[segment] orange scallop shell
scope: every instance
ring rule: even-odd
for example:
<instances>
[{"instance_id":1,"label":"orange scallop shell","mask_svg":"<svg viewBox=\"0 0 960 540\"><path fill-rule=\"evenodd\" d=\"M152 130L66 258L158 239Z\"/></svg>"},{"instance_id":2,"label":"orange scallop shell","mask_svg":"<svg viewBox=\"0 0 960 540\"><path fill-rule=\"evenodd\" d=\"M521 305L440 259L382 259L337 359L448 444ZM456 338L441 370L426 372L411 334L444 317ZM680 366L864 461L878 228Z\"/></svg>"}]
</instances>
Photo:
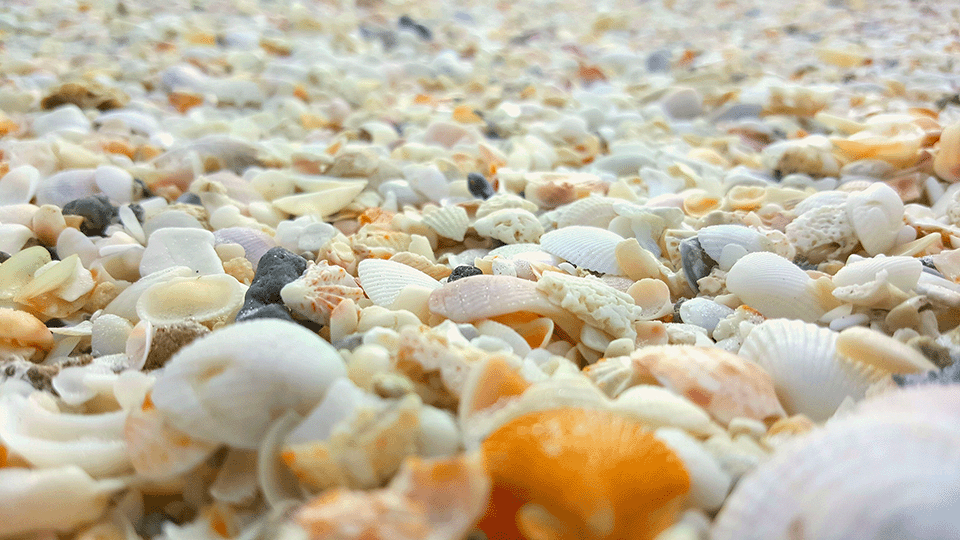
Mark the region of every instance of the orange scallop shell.
<instances>
[{"instance_id":1,"label":"orange scallop shell","mask_svg":"<svg viewBox=\"0 0 960 540\"><path fill-rule=\"evenodd\" d=\"M482 445L485 465L493 483L489 504L478 526L490 539L562 540L651 539L674 522L690 485L689 475L678 457L639 423L609 411L567 408L535 412L515 418L494 432Z\"/></svg>"}]
</instances>

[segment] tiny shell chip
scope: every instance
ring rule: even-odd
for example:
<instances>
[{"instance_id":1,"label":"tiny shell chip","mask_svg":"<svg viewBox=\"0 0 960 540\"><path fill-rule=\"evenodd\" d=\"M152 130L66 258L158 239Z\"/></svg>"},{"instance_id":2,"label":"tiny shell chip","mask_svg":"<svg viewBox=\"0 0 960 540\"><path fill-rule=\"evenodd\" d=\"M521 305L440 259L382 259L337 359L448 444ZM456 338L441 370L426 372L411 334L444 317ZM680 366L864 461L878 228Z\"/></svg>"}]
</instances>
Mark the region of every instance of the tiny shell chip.
<instances>
[{"instance_id":1,"label":"tiny shell chip","mask_svg":"<svg viewBox=\"0 0 960 540\"><path fill-rule=\"evenodd\" d=\"M280 291L280 295L285 305L298 315L321 324L328 324L332 312L342 300L348 299L359 301L365 297L364 292L355 278L347 273L343 267L328 264L325 260L317 264L310 264L301 277L285 285Z\"/></svg>"},{"instance_id":2,"label":"tiny shell chip","mask_svg":"<svg viewBox=\"0 0 960 540\"><path fill-rule=\"evenodd\" d=\"M546 233L540 239L541 246L545 251L562 258L579 267L594 271L617 275L621 273L615 254L617 244L625 239L621 236L605 229L583 226L571 226Z\"/></svg>"},{"instance_id":3,"label":"tiny shell chip","mask_svg":"<svg viewBox=\"0 0 960 540\"><path fill-rule=\"evenodd\" d=\"M219 329L184 346L166 365L153 390L152 398L157 408L179 429L191 436L208 441L225 443L241 449L255 449L271 423L291 408L304 416L322 400L329 385L339 377L346 377L346 367L338 352L326 341L298 324L275 319L260 319L235 324Z\"/></svg>"},{"instance_id":4,"label":"tiny shell chip","mask_svg":"<svg viewBox=\"0 0 960 540\"><path fill-rule=\"evenodd\" d=\"M404 264L388 260L374 259L365 259L359 263L358 268L359 282L367 296L376 304L380 306L390 307L403 289L409 285L416 285L434 290L440 288L441 284L435 279L425 273Z\"/></svg>"},{"instance_id":5,"label":"tiny shell chip","mask_svg":"<svg viewBox=\"0 0 960 540\"><path fill-rule=\"evenodd\" d=\"M214 274L195 277L176 278L153 285L142 294L137 302L137 314L139 318L155 325L169 325L190 318L209 327L219 323L233 320L242 306L247 287L228 274Z\"/></svg>"},{"instance_id":6,"label":"tiny shell chip","mask_svg":"<svg viewBox=\"0 0 960 540\"><path fill-rule=\"evenodd\" d=\"M463 207L454 205L447 205L440 207L433 205L426 205L423 210L423 222L441 237L448 238L458 241L463 241L464 237L469 226L469 218L467 212Z\"/></svg>"},{"instance_id":7,"label":"tiny shell chip","mask_svg":"<svg viewBox=\"0 0 960 540\"><path fill-rule=\"evenodd\" d=\"M483 236L496 239L508 244L537 242L543 233L543 226L534 214L522 209L513 208L498 210L474 222L473 226L477 233Z\"/></svg>"},{"instance_id":8,"label":"tiny shell chip","mask_svg":"<svg viewBox=\"0 0 960 540\"><path fill-rule=\"evenodd\" d=\"M293 215L300 216L311 214L318 214L325 217L338 212L349 204L359 195L366 185L368 181L330 179L324 184L312 186L316 191L291 195L275 199L271 202L276 209Z\"/></svg>"}]
</instances>

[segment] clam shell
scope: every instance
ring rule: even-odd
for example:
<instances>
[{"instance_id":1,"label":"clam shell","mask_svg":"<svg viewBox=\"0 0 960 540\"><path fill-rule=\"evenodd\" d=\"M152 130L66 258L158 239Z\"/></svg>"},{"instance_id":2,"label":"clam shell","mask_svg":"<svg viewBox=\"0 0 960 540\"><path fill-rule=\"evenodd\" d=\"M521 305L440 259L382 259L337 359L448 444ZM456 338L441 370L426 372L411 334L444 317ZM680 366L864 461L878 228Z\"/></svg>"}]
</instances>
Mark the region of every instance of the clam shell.
<instances>
[{"instance_id":1,"label":"clam shell","mask_svg":"<svg viewBox=\"0 0 960 540\"><path fill-rule=\"evenodd\" d=\"M360 284L367 296L377 305L388 307L392 305L404 288L410 285L425 287L432 290L440 288L441 284L435 279L425 273L404 264L388 260L374 259L365 259L359 263L357 272Z\"/></svg>"},{"instance_id":2,"label":"clam shell","mask_svg":"<svg viewBox=\"0 0 960 540\"><path fill-rule=\"evenodd\" d=\"M748 227L735 225L717 225L702 228L697 233L697 238L702 248L710 258L717 262L721 270L728 271L739 258L748 253L774 250L772 243L762 234Z\"/></svg>"},{"instance_id":3,"label":"clam shell","mask_svg":"<svg viewBox=\"0 0 960 540\"><path fill-rule=\"evenodd\" d=\"M832 416L842 402L849 397L857 400L862 399L869 385L881 378L885 374L873 367L842 358L837 352L837 339L839 334L812 324L782 319L764 321L752 330L743 343L739 355L755 362L765 369L772 377L781 401L789 414L803 414L816 421L823 421Z\"/></svg>"},{"instance_id":4,"label":"clam shell","mask_svg":"<svg viewBox=\"0 0 960 540\"><path fill-rule=\"evenodd\" d=\"M256 270L260 259L265 252L278 245L275 239L266 233L258 230L245 227L228 227L214 231L214 244L218 245L226 243L233 243L238 244L244 248L244 256L251 264L254 270Z\"/></svg>"},{"instance_id":5,"label":"clam shell","mask_svg":"<svg viewBox=\"0 0 960 540\"><path fill-rule=\"evenodd\" d=\"M950 428L924 419L924 413L883 418L854 416L831 424L782 449L739 482L714 522L711 537L716 540L786 540L799 537L827 540L862 540L880 538L910 538L930 540L960 536L960 432L956 428L958 417L954 410Z\"/></svg>"},{"instance_id":6,"label":"clam shell","mask_svg":"<svg viewBox=\"0 0 960 540\"><path fill-rule=\"evenodd\" d=\"M422 215L424 223L440 236L462 242L467 231L470 225L470 221L467 212L463 207L454 205L445 205L440 207L433 205L428 205L423 208Z\"/></svg>"},{"instance_id":7,"label":"clam shell","mask_svg":"<svg viewBox=\"0 0 960 540\"><path fill-rule=\"evenodd\" d=\"M903 227L904 205L900 197L894 189L884 183L876 182L866 189L849 194L846 204L847 216L863 247L871 256L889 251L896 243L899 233Z\"/></svg>"},{"instance_id":8,"label":"clam shell","mask_svg":"<svg viewBox=\"0 0 960 540\"><path fill-rule=\"evenodd\" d=\"M571 226L587 226L605 229L618 214L614 209L615 204L622 201L616 198L600 196L590 196L573 202L558 209L557 228L561 229Z\"/></svg>"},{"instance_id":9,"label":"clam shell","mask_svg":"<svg viewBox=\"0 0 960 540\"><path fill-rule=\"evenodd\" d=\"M848 260L848 264L842 267L833 277L833 282L836 287L845 287L855 285L861 285L877 279L878 273L882 271L886 273L886 281L905 292L913 290L919 280L923 267L919 259L902 256L879 256L870 258L852 261Z\"/></svg>"},{"instance_id":10,"label":"clam shell","mask_svg":"<svg viewBox=\"0 0 960 540\"><path fill-rule=\"evenodd\" d=\"M334 214L349 205L363 190L367 184L367 180L350 180L328 179L322 185L319 181L310 186L311 192L280 197L273 200L272 204L277 210L298 216L314 214L324 217Z\"/></svg>"},{"instance_id":11,"label":"clam shell","mask_svg":"<svg viewBox=\"0 0 960 540\"><path fill-rule=\"evenodd\" d=\"M145 276L133 284L127 287L104 308L104 313L117 315L133 323L137 323L140 319L137 313L137 304L141 295L148 289L153 286L173 279L194 276L193 270L185 266L175 266Z\"/></svg>"},{"instance_id":12,"label":"clam shell","mask_svg":"<svg viewBox=\"0 0 960 540\"><path fill-rule=\"evenodd\" d=\"M153 285L140 296L137 302L137 317L156 325L164 325L179 322L186 318L191 318L209 327L233 320L243 304L247 287L228 274L214 274L195 277L175 278Z\"/></svg>"},{"instance_id":13,"label":"clam shell","mask_svg":"<svg viewBox=\"0 0 960 540\"><path fill-rule=\"evenodd\" d=\"M220 274L224 272L221 260L214 249L215 237L210 231L201 229L178 227L170 227L157 230L150 235L139 265L140 275L146 276L154 272L177 266L186 266L200 274Z\"/></svg>"},{"instance_id":14,"label":"clam shell","mask_svg":"<svg viewBox=\"0 0 960 540\"><path fill-rule=\"evenodd\" d=\"M322 400L330 384L339 377L346 376L346 368L340 355L329 343L297 324L276 319L257 319L233 324L217 330L192 342L183 348L168 362L153 388L152 399L156 406L176 428L198 439L229 444L238 448L255 449L273 421L290 408L304 415ZM241 416L235 412L239 409L245 411ZM280 362L277 352L283 351Z\"/></svg>"},{"instance_id":15,"label":"clam shell","mask_svg":"<svg viewBox=\"0 0 960 540\"><path fill-rule=\"evenodd\" d=\"M759 252L745 255L735 263L726 276L727 289L738 296L745 304L755 309L768 318L791 318L811 322L820 318L827 310L814 290L813 281L805 272L786 259L775 254L766 252Z\"/></svg>"},{"instance_id":16,"label":"clam shell","mask_svg":"<svg viewBox=\"0 0 960 540\"><path fill-rule=\"evenodd\" d=\"M545 251L562 258L579 267L594 271L610 274L619 275L621 271L616 258L616 246L625 239L617 234L597 227L577 226L570 226L543 234L540 240L540 245Z\"/></svg>"}]
</instances>

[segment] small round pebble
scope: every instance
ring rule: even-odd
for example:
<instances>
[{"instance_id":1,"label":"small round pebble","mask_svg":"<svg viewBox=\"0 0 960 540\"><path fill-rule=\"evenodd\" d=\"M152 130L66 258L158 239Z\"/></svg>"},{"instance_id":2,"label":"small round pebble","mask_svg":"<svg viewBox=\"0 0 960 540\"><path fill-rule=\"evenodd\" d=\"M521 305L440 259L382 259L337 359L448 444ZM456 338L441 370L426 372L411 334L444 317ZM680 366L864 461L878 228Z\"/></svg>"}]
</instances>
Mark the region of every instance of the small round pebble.
<instances>
[{"instance_id":1,"label":"small round pebble","mask_svg":"<svg viewBox=\"0 0 960 540\"><path fill-rule=\"evenodd\" d=\"M80 226L80 231L87 236L102 236L104 231L118 211L110 204L107 198L101 195L95 195L71 201L65 204L62 210L63 215L75 215L80 216L84 219Z\"/></svg>"},{"instance_id":2,"label":"small round pebble","mask_svg":"<svg viewBox=\"0 0 960 540\"><path fill-rule=\"evenodd\" d=\"M469 173L467 177L468 187L471 194L478 198L486 200L494 195L494 191L491 185L484 176L478 173Z\"/></svg>"},{"instance_id":3,"label":"small round pebble","mask_svg":"<svg viewBox=\"0 0 960 540\"><path fill-rule=\"evenodd\" d=\"M477 267L469 265L460 265L455 268L449 276L447 282L449 283L464 278L477 275L481 275L483 272Z\"/></svg>"}]
</instances>

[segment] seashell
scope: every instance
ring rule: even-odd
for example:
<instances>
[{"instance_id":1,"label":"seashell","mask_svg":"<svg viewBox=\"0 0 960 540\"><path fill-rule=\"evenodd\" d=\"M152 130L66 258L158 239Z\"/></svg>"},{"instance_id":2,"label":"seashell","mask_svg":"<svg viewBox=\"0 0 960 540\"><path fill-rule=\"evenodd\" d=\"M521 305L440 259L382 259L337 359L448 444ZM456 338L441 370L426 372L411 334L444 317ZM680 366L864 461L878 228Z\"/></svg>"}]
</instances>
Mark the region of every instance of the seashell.
<instances>
[{"instance_id":1,"label":"seashell","mask_svg":"<svg viewBox=\"0 0 960 540\"><path fill-rule=\"evenodd\" d=\"M293 537L319 538L330 535L346 540L405 540L459 538L465 538L485 508L490 492L490 483L480 457L474 454L451 458L422 460L414 457L405 461L397 474L386 488L366 491L333 490L320 496L301 507L293 517L300 529Z\"/></svg>"},{"instance_id":2,"label":"seashell","mask_svg":"<svg viewBox=\"0 0 960 540\"><path fill-rule=\"evenodd\" d=\"M4 223L0 225L0 250L8 254L12 253L16 253L23 249L24 245L35 236L33 231L26 226L14 223ZM79 231L74 231L82 235Z\"/></svg>"},{"instance_id":3,"label":"seashell","mask_svg":"<svg viewBox=\"0 0 960 540\"><path fill-rule=\"evenodd\" d=\"M178 266L185 266L202 275L217 274L223 274L222 262L214 249L215 238L212 232L201 229L173 227L158 230L150 234L147 245L140 262L139 271L142 276L146 276L154 272Z\"/></svg>"},{"instance_id":4,"label":"seashell","mask_svg":"<svg viewBox=\"0 0 960 540\"><path fill-rule=\"evenodd\" d=\"M839 334L812 324L781 319L767 320L751 330L740 349L740 356L757 363L769 373L773 380L782 403L789 414L802 414L816 421L824 421L834 413L843 401L849 397L857 400L862 399L868 386L882 377L886 373L873 366L857 362L839 355L837 349L837 339Z\"/></svg>"},{"instance_id":5,"label":"seashell","mask_svg":"<svg viewBox=\"0 0 960 540\"><path fill-rule=\"evenodd\" d=\"M383 400L356 387L349 379L341 378L332 383L326 397L286 438L281 458L303 483L318 491L339 487L367 489L382 485L395 474L404 458L415 453L420 401L414 394L395 401Z\"/></svg>"},{"instance_id":6,"label":"seashell","mask_svg":"<svg viewBox=\"0 0 960 540\"><path fill-rule=\"evenodd\" d=\"M15 295L13 300L28 310L48 318L69 316L81 309L92 292L95 285L91 272L83 267L78 255L72 255L61 261L52 262L37 270L35 277Z\"/></svg>"},{"instance_id":7,"label":"seashell","mask_svg":"<svg viewBox=\"0 0 960 540\"><path fill-rule=\"evenodd\" d=\"M722 319L733 315L734 310L715 301L705 298L699 297L687 300L680 304L678 310L681 320L686 323L695 325L705 329L708 334L712 334L714 330Z\"/></svg>"},{"instance_id":8,"label":"seashell","mask_svg":"<svg viewBox=\"0 0 960 540\"><path fill-rule=\"evenodd\" d=\"M516 208L526 210L530 212L535 212L539 209L536 204L526 200L511 193L497 193L482 202L475 212L475 217L479 219L499 210L511 208Z\"/></svg>"},{"instance_id":9,"label":"seashell","mask_svg":"<svg viewBox=\"0 0 960 540\"><path fill-rule=\"evenodd\" d=\"M95 183L101 193L105 194L112 202L122 204L129 203L133 201L135 186L133 176L125 170L113 165L101 165L95 169L94 178Z\"/></svg>"},{"instance_id":10,"label":"seashell","mask_svg":"<svg viewBox=\"0 0 960 540\"><path fill-rule=\"evenodd\" d=\"M367 184L367 180L348 180L331 179L318 182L311 186L311 192L285 196L271 200L272 204L277 210L297 216L315 214L322 218L332 215L349 205L363 190Z\"/></svg>"},{"instance_id":11,"label":"seashell","mask_svg":"<svg viewBox=\"0 0 960 540\"><path fill-rule=\"evenodd\" d=\"M508 244L537 242L543 234L543 226L533 213L519 208L510 208L495 211L475 221L473 227L479 235L496 239Z\"/></svg>"},{"instance_id":12,"label":"seashell","mask_svg":"<svg viewBox=\"0 0 960 540\"><path fill-rule=\"evenodd\" d=\"M0 307L0 358L5 360L13 356L31 359L35 354L52 349L54 345L53 335L43 322L27 312L4 307Z\"/></svg>"},{"instance_id":13,"label":"seashell","mask_svg":"<svg viewBox=\"0 0 960 540\"><path fill-rule=\"evenodd\" d=\"M173 478L189 472L208 458L218 448L219 444L198 440L173 427L170 422L156 409L148 395L141 406L129 414L124 422L123 435L131 462L137 474L149 479L162 480Z\"/></svg>"},{"instance_id":14,"label":"seashell","mask_svg":"<svg viewBox=\"0 0 960 540\"><path fill-rule=\"evenodd\" d=\"M893 338L879 332L863 327L851 327L842 331L837 338L836 345L837 353L854 361L872 366L886 373L894 373L898 374L926 372L939 369L919 351Z\"/></svg>"},{"instance_id":15,"label":"seashell","mask_svg":"<svg viewBox=\"0 0 960 540\"><path fill-rule=\"evenodd\" d=\"M391 306L404 288L410 285L425 287L432 290L440 288L440 284L437 280L422 272L404 264L388 260L372 259L365 259L359 263L357 271L360 285L373 302L380 306Z\"/></svg>"},{"instance_id":16,"label":"seashell","mask_svg":"<svg viewBox=\"0 0 960 540\"><path fill-rule=\"evenodd\" d=\"M904 205L896 191L885 183L876 182L866 189L852 193L847 199L846 206L847 217L865 251L871 255L875 255L886 252L893 248L904 225Z\"/></svg>"},{"instance_id":17,"label":"seashell","mask_svg":"<svg viewBox=\"0 0 960 540\"><path fill-rule=\"evenodd\" d=\"M670 300L670 290L666 283L657 279L645 278L637 281L630 286L626 291L634 300L637 305L642 311L642 320L650 320L662 317L673 311L673 304Z\"/></svg>"},{"instance_id":18,"label":"seashell","mask_svg":"<svg viewBox=\"0 0 960 540\"><path fill-rule=\"evenodd\" d=\"M130 466L125 443L122 439L123 424L126 415L125 411L86 415L59 413L50 396L36 393L28 397L20 395L5 395L0 402L0 436L5 446L35 467L48 468L75 465L94 477L116 475L127 470Z\"/></svg>"},{"instance_id":19,"label":"seashell","mask_svg":"<svg viewBox=\"0 0 960 540\"><path fill-rule=\"evenodd\" d=\"M198 439L229 444L238 448L254 449L272 422L288 408L305 414L321 401L333 380L346 375L346 369L338 353L327 342L297 324L274 319L259 319L234 324L217 330L192 342L178 351L165 367L153 388L152 398L157 408L169 419L173 426ZM277 350L284 350L282 363L275 360ZM238 406L246 412L240 416L234 414Z\"/></svg>"},{"instance_id":20,"label":"seashell","mask_svg":"<svg viewBox=\"0 0 960 540\"><path fill-rule=\"evenodd\" d=\"M641 384L617 393L612 405L613 409L638 420L654 429L661 427L676 427L697 436L709 436L724 431L721 427L712 421L710 417L704 410L687 399L659 386ZM616 366L615 362L602 361L589 367L599 367L607 363L609 368ZM591 370L591 376L599 375L602 369ZM599 387L606 380L602 378L595 379Z\"/></svg>"},{"instance_id":21,"label":"seashell","mask_svg":"<svg viewBox=\"0 0 960 540\"><path fill-rule=\"evenodd\" d=\"M733 225L717 225L702 228L697 233L697 239L702 248L710 258L717 262L720 269L727 272L739 258L748 253L767 251L773 251L772 242L763 235L748 227Z\"/></svg>"},{"instance_id":22,"label":"seashell","mask_svg":"<svg viewBox=\"0 0 960 540\"><path fill-rule=\"evenodd\" d=\"M537 290L545 294L548 300L576 316L586 323L616 337L636 337L634 326L637 322L653 319L664 310L664 304L670 302L668 293L665 302L663 297L664 291L653 282L644 282L634 291L641 293L645 291L653 293L651 305L637 306L630 295L617 290L592 276L581 278L557 272L545 272L537 283Z\"/></svg>"},{"instance_id":23,"label":"seashell","mask_svg":"<svg viewBox=\"0 0 960 540\"><path fill-rule=\"evenodd\" d=\"M55 205L61 208L68 202L97 194L99 190L95 181L95 169L73 169L54 174L39 181L36 188L36 204L40 206L47 204Z\"/></svg>"},{"instance_id":24,"label":"seashell","mask_svg":"<svg viewBox=\"0 0 960 540\"><path fill-rule=\"evenodd\" d=\"M29 203L33 198L39 186L40 180L40 174L37 168L30 165L21 165L10 170L0 178L0 206ZM8 220L0 220L6 224Z\"/></svg>"},{"instance_id":25,"label":"seashell","mask_svg":"<svg viewBox=\"0 0 960 540\"><path fill-rule=\"evenodd\" d=\"M519 357L524 357L531 351L531 347L523 336L509 326L490 320L485 320L474 324L482 336L487 336L499 339L508 345L511 351Z\"/></svg>"},{"instance_id":26,"label":"seashell","mask_svg":"<svg viewBox=\"0 0 960 540\"><path fill-rule=\"evenodd\" d=\"M817 294L814 281L805 272L789 261L778 255L766 252L746 254L736 262L726 275L726 286L731 293L735 294L747 305L755 309L768 318L794 318L809 322L815 321L834 306Z\"/></svg>"},{"instance_id":27,"label":"seashell","mask_svg":"<svg viewBox=\"0 0 960 540\"><path fill-rule=\"evenodd\" d=\"M960 469L960 433L955 429L957 414L951 410L951 427L925 419L924 414L905 414L887 418L855 415L828 425L783 448L738 483L714 523L711 534L716 540L739 539L786 540L800 534L807 538L856 540L881 537L931 539L960 535L960 525L953 510L960 506L957 475L952 472Z\"/></svg>"},{"instance_id":28,"label":"seashell","mask_svg":"<svg viewBox=\"0 0 960 540\"><path fill-rule=\"evenodd\" d=\"M859 242L859 238L846 212L846 205L823 205L805 211L787 225L785 231L790 242L795 246L797 253L812 263L818 263L827 260L844 258L855 250Z\"/></svg>"},{"instance_id":29,"label":"seashell","mask_svg":"<svg viewBox=\"0 0 960 540\"><path fill-rule=\"evenodd\" d=\"M672 428L660 428L655 431L654 435L677 455L684 462L684 467L690 475L690 491L688 495L688 505L694 508L698 508L711 512L720 509L733 483L733 476L722 469L715 458L707 451L699 441L680 429Z\"/></svg>"},{"instance_id":30,"label":"seashell","mask_svg":"<svg viewBox=\"0 0 960 540\"><path fill-rule=\"evenodd\" d=\"M625 389L638 384L658 383L702 407L723 425L738 416L762 420L786 415L774 391L774 381L761 367L754 363L719 349L678 345L640 347L628 357L608 358L583 370L592 380L603 381L603 386L621 392ZM599 367L610 362L615 364L608 367Z\"/></svg>"},{"instance_id":31,"label":"seashell","mask_svg":"<svg viewBox=\"0 0 960 540\"><path fill-rule=\"evenodd\" d=\"M447 238L462 242L467 231L470 225L470 221L466 211L463 207L455 205L445 205L440 207L433 205L425 205L422 211L423 222L441 237Z\"/></svg>"},{"instance_id":32,"label":"seashell","mask_svg":"<svg viewBox=\"0 0 960 540\"><path fill-rule=\"evenodd\" d=\"M917 285L923 266L919 260L912 257L880 255L876 257L854 260L848 260L848 264L842 267L833 277L834 286L841 287L864 284L877 279L879 272L886 272L886 279L889 283L906 292L913 290Z\"/></svg>"},{"instance_id":33,"label":"seashell","mask_svg":"<svg viewBox=\"0 0 960 540\"><path fill-rule=\"evenodd\" d=\"M356 278L348 274L344 268L322 261L318 264L309 263L302 276L284 286L280 291L280 295L285 305L296 314L320 324L329 324L332 312L344 300L360 301L366 297Z\"/></svg>"},{"instance_id":34,"label":"seashell","mask_svg":"<svg viewBox=\"0 0 960 540\"><path fill-rule=\"evenodd\" d=\"M955 182L960 181L960 122L956 122L943 129L940 136L939 143L939 147L934 159L934 171L939 178L947 182Z\"/></svg>"},{"instance_id":35,"label":"seashell","mask_svg":"<svg viewBox=\"0 0 960 540\"><path fill-rule=\"evenodd\" d=\"M716 262L708 255L701 245L697 237L690 237L679 242L679 253L681 260L681 265L685 277L691 289L695 292L699 293L699 281L709 275Z\"/></svg>"},{"instance_id":36,"label":"seashell","mask_svg":"<svg viewBox=\"0 0 960 540\"><path fill-rule=\"evenodd\" d=\"M489 538L560 537L567 531L573 537L586 539L619 538L651 539L673 522L690 485L690 479L679 458L644 428L643 424L608 411L566 408L525 414L506 423L484 441L482 451L493 488L486 512L477 525ZM576 456L590 455L604 448L604 459L584 461ZM572 459L579 460L580 466L567 469L562 465ZM540 437L529 437L530 432L539 433ZM617 448L630 451L608 451Z\"/></svg>"},{"instance_id":37,"label":"seashell","mask_svg":"<svg viewBox=\"0 0 960 540\"><path fill-rule=\"evenodd\" d=\"M613 207L619 200L611 197L595 196L590 196L573 202L558 209L557 228L561 229L571 226L585 226L605 229L618 214Z\"/></svg>"},{"instance_id":38,"label":"seashell","mask_svg":"<svg viewBox=\"0 0 960 540\"><path fill-rule=\"evenodd\" d=\"M96 480L77 466L69 465L43 469L0 468L0 535L9 536L44 530L70 531L81 525L95 521L104 513L112 501L114 494L125 487L125 483L117 479ZM50 511L50 502L56 499L56 512Z\"/></svg>"},{"instance_id":39,"label":"seashell","mask_svg":"<svg viewBox=\"0 0 960 540\"><path fill-rule=\"evenodd\" d=\"M608 186L596 175L589 173L532 172L524 175L526 184L523 190L525 198L534 203L541 209L550 209L558 207L588 196L592 193L604 194Z\"/></svg>"},{"instance_id":40,"label":"seashell","mask_svg":"<svg viewBox=\"0 0 960 540\"><path fill-rule=\"evenodd\" d=\"M93 325L91 337L91 342L92 352L94 356L100 356L120 353L125 351L126 342L133 327L127 320L115 315L104 314L93 320Z\"/></svg>"},{"instance_id":41,"label":"seashell","mask_svg":"<svg viewBox=\"0 0 960 540\"><path fill-rule=\"evenodd\" d=\"M621 271L616 258L616 246L625 239L615 233L594 227L578 226L571 226L546 233L540 239L540 244L545 251L562 258L578 266L586 269L604 273L618 275Z\"/></svg>"},{"instance_id":42,"label":"seashell","mask_svg":"<svg viewBox=\"0 0 960 540\"><path fill-rule=\"evenodd\" d=\"M243 304L247 287L228 274L213 274L194 277L173 278L153 285L142 293L137 301L136 310L138 318L158 326L177 323L185 319L190 318L210 328L223 323L233 320Z\"/></svg>"},{"instance_id":43,"label":"seashell","mask_svg":"<svg viewBox=\"0 0 960 540\"><path fill-rule=\"evenodd\" d=\"M228 227L214 231L214 246L226 243L233 243L238 244L244 248L244 257L252 264L254 271L258 267L259 260L265 252L278 245L276 240L268 234L258 230L245 227Z\"/></svg>"},{"instance_id":44,"label":"seashell","mask_svg":"<svg viewBox=\"0 0 960 540\"><path fill-rule=\"evenodd\" d=\"M408 252L401 252L392 256L389 260L395 262L401 263L421 271L438 280L448 277L452 272L451 266L435 263L425 256L416 253Z\"/></svg>"}]
</instances>

